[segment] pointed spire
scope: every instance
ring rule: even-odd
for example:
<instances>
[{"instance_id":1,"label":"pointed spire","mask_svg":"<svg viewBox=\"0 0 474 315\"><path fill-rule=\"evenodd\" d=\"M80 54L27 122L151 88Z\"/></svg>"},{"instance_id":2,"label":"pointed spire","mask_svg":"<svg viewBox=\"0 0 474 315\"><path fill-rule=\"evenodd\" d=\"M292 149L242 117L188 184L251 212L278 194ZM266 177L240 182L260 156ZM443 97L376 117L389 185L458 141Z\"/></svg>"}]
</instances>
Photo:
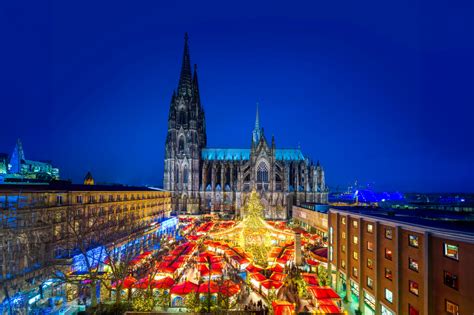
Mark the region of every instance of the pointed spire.
<instances>
[{"instance_id":1,"label":"pointed spire","mask_svg":"<svg viewBox=\"0 0 474 315\"><path fill-rule=\"evenodd\" d=\"M256 131L258 129L260 129L259 120L259 104L257 101L256 106L256 116L255 127Z\"/></svg>"},{"instance_id":2,"label":"pointed spire","mask_svg":"<svg viewBox=\"0 0 474 315\"><path fill-rule=\"evenodd\" d=\"M200 98L198 81L197 66L197 64L194 64L194 71L192 83L193 99L198 106L198 110L200 106Z\"/></svg>"},{"instance_id":3,"label":"pointed spire","mask_svg":"<svg viewBox=\"0 0 474 315\"><path fill-rule=\"evenodd\" d=\"M258 143L260 139L263 134L263 128L260 128L259 117L259 111L258 109L259 105L257 101L256 117L255 126L253 131L252 134L253 143L258 144Z\"/></svg>"},{"instance_id":4,"label":"pointed spire","mask_svg":"<svg viewBox=\"0 0 474 315\"><path fill-rule=\"evenodd\" d=\"M183 95L191 95L192 81L191 66L189 53L188 40L188 35L189 34L185 33L184 40L184 51L183 53L182 66L178 86L178 95L182 96Z\"/></svg>"}]
</instances>

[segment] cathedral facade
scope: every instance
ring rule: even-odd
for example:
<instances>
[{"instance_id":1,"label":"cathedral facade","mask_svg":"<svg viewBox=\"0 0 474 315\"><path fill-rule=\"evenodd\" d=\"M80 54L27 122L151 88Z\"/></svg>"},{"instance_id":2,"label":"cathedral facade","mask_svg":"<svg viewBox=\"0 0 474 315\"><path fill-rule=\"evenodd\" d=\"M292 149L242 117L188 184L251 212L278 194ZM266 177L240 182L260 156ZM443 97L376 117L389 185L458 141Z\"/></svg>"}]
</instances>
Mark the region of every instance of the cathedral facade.
<instances>
[{"instance_id":1,"label":"cathedral facade","mask_svg":"<svg viewBox=\"0 0 474 315\"><path fill-rule=\"evenodd\" d=\"M207 148L206 119L199 92L197 66L192 73L187 35L185 35L184 51L180 76L177 90L173 92L169 109L168 130L165 147L164 188L172 193L172 208L179 213L234 213L239 216L239 210L254 189L258 191L265 206L265 217L272 219L286 219L292 206L306 202L327 203L327 194L324 171L318 160L315 165L299 148L291 149L277 148L274 137L269 143L260 124L257 104L256 119L249 148L233 149Z\"/></svg>"}]
</instances>

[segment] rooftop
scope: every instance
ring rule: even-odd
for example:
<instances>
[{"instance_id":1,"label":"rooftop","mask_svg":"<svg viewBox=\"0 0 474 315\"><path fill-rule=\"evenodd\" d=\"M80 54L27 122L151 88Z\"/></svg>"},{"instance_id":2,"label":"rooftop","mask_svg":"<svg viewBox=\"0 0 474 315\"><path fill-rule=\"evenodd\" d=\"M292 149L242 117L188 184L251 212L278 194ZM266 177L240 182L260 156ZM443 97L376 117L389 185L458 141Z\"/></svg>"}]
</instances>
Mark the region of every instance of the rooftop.
<instances>
[{"instance_id":1,"label":"rooftop","mask_svg":"<svg viewBox=\"0 0 474 315\"><path fill-rule=\"evenodd\" d=\"M455 232L460 232L464 235L474 237L474 214L467 212L441 211L421 208L415 209L387 209L375 207L361 207L357 206L353 207L347 206L331 206L331 209L339 210L356 214L373 217L379 219L393 221L406 224L425 227L427 228L447 230Z\"/></svg>"},{"instance_id":2,"label":"rooftop","mask_svg":"<svg viewBox=\"0 0 474 315\"><path fill-rule=\"evenodd\" d=\"M203 160L249 160L251 149L225 148L207 148L202 150L202 156ZM300 149L277 149L275 154L277 160L291 161L304 160L305 158Z\"/></svg>"},{"instance_id":3,"label":"rooftop","mask_svg":"<svg viewBox=\"0 0 474 315\"><path fill-rule=\"evenodd\" d=\"M57 182L34 184L29 183L27 184L23 183L15 184L0 184L0 192L17 191L28 191L32 192L37 191L155 191L162 190L157 188L142 186L138 186L112 185L93 185L73 184L69 182L65 181L55 181Z\"/></svg>"}]
</instances>

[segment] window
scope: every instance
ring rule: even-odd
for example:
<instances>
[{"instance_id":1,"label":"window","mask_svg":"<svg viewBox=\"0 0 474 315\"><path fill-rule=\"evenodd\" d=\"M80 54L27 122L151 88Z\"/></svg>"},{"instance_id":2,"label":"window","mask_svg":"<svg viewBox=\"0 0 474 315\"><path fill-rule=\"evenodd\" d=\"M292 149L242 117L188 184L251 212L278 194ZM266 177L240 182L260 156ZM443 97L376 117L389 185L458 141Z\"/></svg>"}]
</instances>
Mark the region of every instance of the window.
<instances>
[{"instance_id":1,"label":"window","mask_svg":"<svg viewBox=\"0 0 474 315\"><path fill-rule=\"evenodd\" d=\"M344 217L341 218L341 223L345 225L346 223L346 218Z\"/></svg>"},{"instance_id":2,"label":"window","mask_svg":"<svg viewBox=\"0 0 474 315\"><path fill-rule=\"evenodd\" d=\"M345 245L342 245L341 248L341 252L344 253L345 253L345 247L346 249Z\"/></svg>"},{"instance_id":3,"label":"window","mask_svg":"<svg viewBox=\"0 0 474 315\"><path fill-rule=\"evenodd\" d=\"M367 227L367 232L369 233L373 233L373 224L368 224Z\"/></svg>"},{"instance_id":4,"label":"window","mask_svg":"<svg viewBox=\"0 0 474 315\"><path fill-rule=\"evenodd\" d=\"M352 272L353 276L357 278L358 276L358 269L355 267L354 266Z\"/></svg>"},{"instance_id":5,"label":"window","mask_svg":"<svg viewBox=\"0 0 474 315\"><path fill-rule=\"evenodd\" d=\"M419 311L409 304L408 313L408 315L419 315Z\"/></svg>"},{"instance_id":6,"label":"window","mask_svg":"<svg viewBox=\"0 0 474 315\"><path fill-rule=\"evenodd\" d=\"M353 254L353 256L354 260L358 260L358 253L354 251Z\"/></svg>"},{"instance_id":7,"label":"window","mask_svg":"<svg viewBox=\"0 0 474 315\"><path fill-rule=\"evenodd\" d=\"M444 256L455 260L459 260L458 255L459 254L458 252L459 250L458 245L454 245L446 243L444 243Z\"/></svg>"},{"instance_id":8,"label":"window","mask_svg":"<svg viewBox=\"0 0 474 315\"><path fill-rule=\"evenodd\" d=\"M414 259L409 257L409 269L410 269L417 272L419 271L419 267L418 262Z\"/></svg>"},{"instance_id":9,"label":"window","mask_svg":"<svg viewBox=\"0 0 474 315\"><path fill-rule=\"evenodd\" d=\"M372 289L373 287L373 279L369 277L367 277L367 287Z\"/></svg>"},{"instance_id":10,"label":"window","mask_svg":"<svg viewBox=\"0 0 474 315\"><path fill-rule=\"evenodd\" d=\"M78 203L82 203L82 199L83 201L82 196L76 196L76 202Z\"/></svg>"},{"instance_id":11,"label":"window","mask_svg":"<svg viewBox=\"0 0 474 315\"><path fill-rule=\"evenodd\" d=\"M56 201L57 205L62 205L63 203L63 196L59 195L57 195Z\"/></svg>"},{"instance_id":12,"label":"window","mask_svg":"<svg viewBox=\"0 0 474 315\"><path fill-rule=\"evenodd\" d=\"M394 315L396 314L382 304L381 307L381 315Z\"/></svg>"},{"instance_id":13,"label":"window","mask_svg":"<svg viewBox=\"0 0 474 315\"><path fill-rule=\"evenodd\" d=\"M417 296L419 295L419 287L417 282L410 280L409 281L409 291Z\"/></svg>"},{"instance_id":14,"label":"window","mask_svg":"<svg viewBox=\"0 0 474 315\"><path fill-rule=\"evenodd\" d=\"M389 260L392 260L392 250L385 248L385 258Z\"/></svg>"},{"instance_id":15,"label":"window","mask_svg":"<svg viewBox=\"0 0 474 315\"><path fill-rule=\"evenodd\" d=\"M333 259L333 246L330 246L329 249L329 260L332 261Z\"/></svg>"},{"instance_id":16,"label":"window","mask_svg":"<svg viewBox=\"0 0 474 315\"><path fill-rule=\"evenodd\" d=\"M368 260L367 258L367 266L369 269L373 269L373 260L369 258Z\"/></svg>"},{"instance_id":17,"label":"window","mask_svg":"<svg viewBox=\"0 0 474 315\"><path fill-rule=\"evenodd\" d=\"M332 242L333 236L333 229L332 225L329 229L329 243L332 244L333 240Z\"/></svg>"},{"instance_id":18,"label":"window","mask_svg":"<svg viewBox=\"0 0 474 315\"><path fill-rule=\"evenodd\" d=\"M454 289L458 290L458 283L457 276L447 271L444 271L444 284Z\"/></svg>"},{"instance_id":19,"label":"window","mask_svg":"<svg viewBox=\"0 0 474 315\"><path fill-rule=\"evenodd\" d=\"M346 234L347 233L343 232L341 234L342 239L345 239L346 238Z\"/></svg>"},{"instance_id":20,"label":"window","mask_svg":"<svg viewBox=\"0 0 474 315\"><path fill-rule=\"evenodd\" d=\"M369 251L373 251L373 242L369 241L367 243L367 250Z\"/></svg>"},{"instance_id":21,"label":"window","mask_svg":"<svg viewBox=\"0 0 474 315\"><path fill-rule=\"evenodd\" d=\"M385 269L385 278L391 281L392 281L393 277L392 275L392 271L390 269L386 268Z\"/></svg>"},{"instance_id":22,"label":"window","mask_svg":"<svg viewBox=\"0 0 474 315\"><path fill-rule=\"evenodd\" d=\"M388 228L386 228L385 231L385 238L390 239L390 241L393 237L393 230Z\"/></svg>"},{"instance_id":23,"label":"window","mask_svg":"<svg viewBox=\"0 0 474 315\"><path fill-rule=\"evenodd\" d=\"M268 169L266 163L262 161L262 162L259 163L257 170L257 182L260 183L268 183Z\"/></svg>"},{"instance_id":24,"label":"window","mask_svg":"<svg viewBox=\"0 0 474 315\"><path fill-rule=\"evenodd\" d=\"M182 154L183 152L184 154L185 147L185 143L184 136L180 136L182 137L179 137L178 144L178 153Z\"/></svg>"},{"instance_id":25,"label":"window","mask_svg":"<svg viewBox=\"0 0 474 315\"><path fill-rule=\"evenodd\" d=\"M409 238L409 245L412 247L418 248L419 246L419 240L418 236L415 235L411 235L410 233Z\"/></svg>"},{"instance_id":26,"label":"window","mask_svg":"<svg viewBox=\"0 0 474 315\"><path fill-rule=\"evenodd\" d=\"M353 227L356 228L358 227L358 221L354 220L351 222L353 223Z\"/></svg>"},{"instance_id":27,"label":"window","mask_svg":"<svg viewBox=\"0 0 474 315\"><path fill-rule=\"evenodd\" d=\"M457 315L459 314L459 306L456 304L448 300L446 300L446 311L448 314Z\"/></svg>"},{"instance_id":28,"label":"window","mask_svg":"<svg viewBox=\"0 0 474 315\"><path fill-rule=\"evenodd\" d=\"M354 244L358 244L358 237L357 236L353 236L353 242Z\"/></svg>"},{"instance_id":29,"label":"window","mask_svg":"<svg viewBox=\"0 0 474 315\"><path fill-rule=\"evenodd\" d=\"M393 303L393 295L392 291L389 290L385 288L385 289L384 293L385 292L384 296L387 301L391 303Z\"/></svg>"},{"instance_id":30,"label":"window","mask_svg":"<svg viewBox=\"0 0 474 315\"><path fill-rule=\"evenodd\" d=\"M346 266L345 260L342 260L341 262L341 266L344 270Z\"/></svg>"},{"instance_id":31,"label":"window","mask_svg":"<svg viewBox=\"0 0 474 315\"><path fill-rule=\"evenodd\" d=\"M187 165L184 169L183 174L183 183L186 184L188 183L188 170Z\"/></svg>"}]
</instances>

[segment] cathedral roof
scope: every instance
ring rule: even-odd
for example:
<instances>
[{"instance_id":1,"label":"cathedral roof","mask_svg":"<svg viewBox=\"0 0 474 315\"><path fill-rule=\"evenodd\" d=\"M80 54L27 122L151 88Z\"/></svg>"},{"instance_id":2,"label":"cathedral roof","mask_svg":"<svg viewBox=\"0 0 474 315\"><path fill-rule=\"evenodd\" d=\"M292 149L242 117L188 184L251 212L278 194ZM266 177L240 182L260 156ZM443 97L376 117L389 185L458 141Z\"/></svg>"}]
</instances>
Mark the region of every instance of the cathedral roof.
<instances>
[{"instance_id":1,"label":"cathedral roof","mask_svg":"<svg viewBox=\"0 0 474 315\"><path fill-rule=\"evenodd\" d=\"M225 148L227 149L215 148L207 148L202 150L202 160L249 160L251 150L249 149ZM300 149L276 149L276 160L293 161L297 161L305 159Z\"/></svg>"}]
</instances>

